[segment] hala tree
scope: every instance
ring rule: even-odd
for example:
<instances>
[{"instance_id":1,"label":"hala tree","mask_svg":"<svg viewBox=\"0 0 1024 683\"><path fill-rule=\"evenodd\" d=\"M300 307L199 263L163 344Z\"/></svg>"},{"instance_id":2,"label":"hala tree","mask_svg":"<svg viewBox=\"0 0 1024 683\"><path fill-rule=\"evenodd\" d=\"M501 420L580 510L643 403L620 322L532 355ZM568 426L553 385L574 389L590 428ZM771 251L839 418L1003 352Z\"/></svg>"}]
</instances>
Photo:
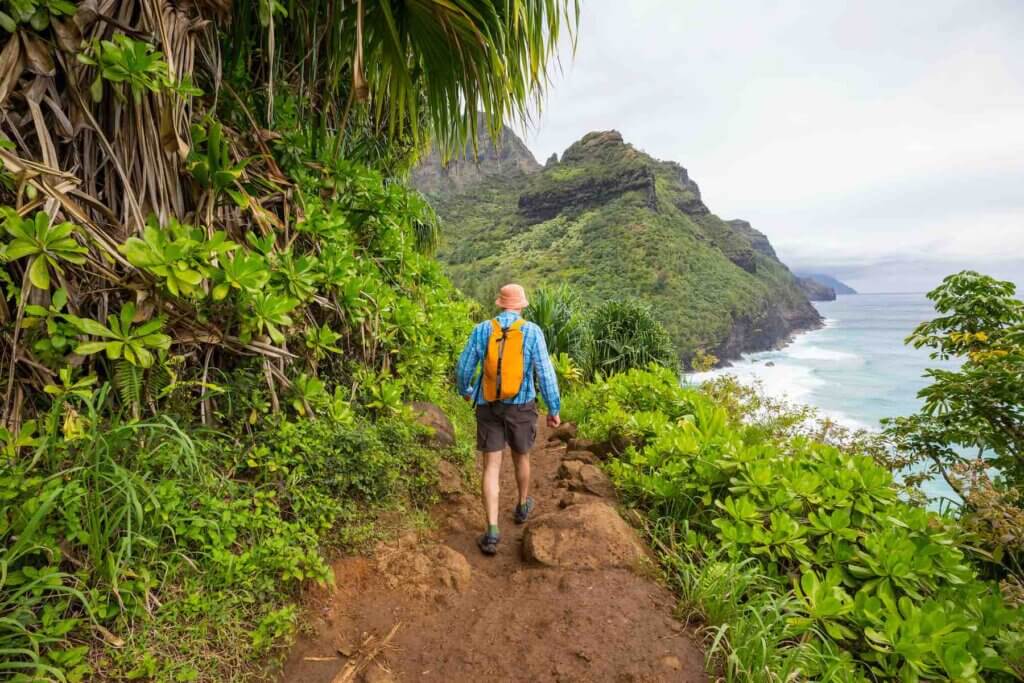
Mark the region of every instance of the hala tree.
<instances>
[{"instance_id":1,"label":"hala tree","mask_svg":"<svg viewBox=\"0 0 1024 683\"><path fill-rule=\"evenodd\" d=\"M578 8L571 0L480 2L461 0L203 0L156 3L140 0L111 0L102 4L34 0L0 5L0 103L7 113L0 137L0 423L12 429L40 408L34 402L66 366L110 380L113 356L64 353L69 348L117 350L121 341L98 333L111 314L133 304L133 327L161 319L168 358L190 359L181 386L193 386L208 414L206 386L244 356L259 360L270 392L323 365L324 351L367 363L386 375L409 370L407 359L390 347L411 348L389 325L405 330L409 313L393 299L447 299L433 286L433 267L423 259L437 244L437 219L422 198L392 180L432 138L446 152L462 148L482 119L493 132L507 121L524 120L543 93L561 36L574 33ZM326 327L343 340L313 332Z\"/></svg>"}]
</instances>

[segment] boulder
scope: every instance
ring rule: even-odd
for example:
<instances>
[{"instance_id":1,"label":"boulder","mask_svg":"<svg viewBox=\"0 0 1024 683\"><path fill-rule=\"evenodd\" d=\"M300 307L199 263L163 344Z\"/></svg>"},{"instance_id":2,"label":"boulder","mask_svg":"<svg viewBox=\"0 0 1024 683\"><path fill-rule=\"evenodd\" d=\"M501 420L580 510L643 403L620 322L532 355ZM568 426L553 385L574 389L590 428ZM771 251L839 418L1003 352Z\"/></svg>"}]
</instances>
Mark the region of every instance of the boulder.
<instances>
[{"instance_id":1,"label":"boulder","mask_svg":"<svg viewBox=\"0 0 1024 683\"><path fill-rule=\"evenodd\" d=\"M578 483L569 485L571 490L580 490L595 495L607 498L613 498L615 494L614 487L605 473L593 464L584 464L580 469L578 476Z\"/></svg>"},{"instance_id":2,"label":"boulder","mask_svg":"<svg viewBox=\"0 0 1024 683\"><path fill-rule=\"evenodd\" d=\"M567 442L571 439L575 438L577 434L577 426L570 422L563 422L560 426L554 429L549 436L549 440L553 439L557 439L561 441Z\"/></svg>"},{"instance_id":3,"label":"boulder","mask_svg":"<svg viewBox=\"0 0 1024 683\"><path fill-rule=\"evenodd\" d=\"M463 490L463 483L462 474L458 467L452 463L445 460L440 460L437 467L438 473L438 492L444 497L452 497L460 494Z\"/></svg>"},{"instance_id":4,"label":"boulder","mask_svg":"<svg viewBox=\"0 0 1024 683\"><path fill-rule=\"evenodd\" d=\"M469 586L471 579L471 568L466 558L460 553L449 546L437 544L418 548L386 548L379 551L378 568L391 588L400 588L421 597L431 597L447 590L462 592Z\"/></svg>"},{"instance_id":5,"label":"boulder","mask_svg":"<svg viewBox=\"0 0 1024 683\"><path fill-rule=\"evenodd\" d=\"M432 434L429 440L429 444L442 448L448 448L455 445L455 434L453 425L448 417L441 408L432 403L424 401L416 401L410 405L418 423L432 430Z\"/></svg>"},{"instance_id":6,"label":"boulder","mask_svg":"<svg viewBox=\"0 0 1024 683\"><path fill-rule=\"evenodd\" d=\"M594 452L587 450L575 450L569 449L562 457L563 460L578 460L590 464L596 464L600 460Z\"/></svg>"},{"instance_id":7,"label":"boulder","mask_svg":"<svg viewBox=\"0 0 1024 683\"><path fill-rule=\"evenodd\" d=\"M568 450L592 451L595 443L592 439L578 438L573 438L568 441Z\"/></svg>"},{"instance_id":8,"label":"boulder","mask_svg":"<svg viewBox=\"0 0 1024 683\"><path fill-rule=\"evenodd\" d=\"M643 549L632 528L607 504L597 502L572 505L564 509L539 517L527 527L523 539L523 555L526 560L548 566L581 569L632 568L645 556Z\"/></svg>"},{"instance_id":9,"label":"boulder","mask_svg":"<svg viewBox=\"0 0 1024 683\"><path fill-rule=\"evenodd\" d=\"M561 462L557 475L558 479L569 480L577 479L580 470L585 463L579 460L574 460L566 459Z\"/></svg>"},{"instance_id":10,"label":"boulder","mask_svg":"<svg viewBox=\"0 0 1024 683\"><path fill-rule=\"evenodd\" d=\"M602 497L614 498L614 488L607 476L596 466L581 460L573 460L565 459L560 465L558 472L558 478L566 482L570 491L579 491Z\"/></svg>"}]
</instances>

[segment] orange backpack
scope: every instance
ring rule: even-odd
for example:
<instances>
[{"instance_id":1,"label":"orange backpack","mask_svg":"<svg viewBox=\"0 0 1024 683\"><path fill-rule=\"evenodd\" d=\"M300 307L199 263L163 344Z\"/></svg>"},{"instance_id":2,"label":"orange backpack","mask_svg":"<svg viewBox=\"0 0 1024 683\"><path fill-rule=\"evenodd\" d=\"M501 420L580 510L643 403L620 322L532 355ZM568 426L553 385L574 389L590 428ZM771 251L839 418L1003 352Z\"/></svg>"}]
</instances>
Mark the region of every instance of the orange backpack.
<instances>
[{"instance_id":1,"label":"orange backpack","mask_svg":"<svg viewBox=\"0 0 1024 683\"><path fill-rule=\"evenodd\" d=\"M524 377L524 337L522 329L525 320L520 318L506 328L502 328L497 318L491 320L491 333L489 337L484 361L482 386L484 399L488 402L503 400L515 397L519 392Z\"/></svg>"}]
</instances>

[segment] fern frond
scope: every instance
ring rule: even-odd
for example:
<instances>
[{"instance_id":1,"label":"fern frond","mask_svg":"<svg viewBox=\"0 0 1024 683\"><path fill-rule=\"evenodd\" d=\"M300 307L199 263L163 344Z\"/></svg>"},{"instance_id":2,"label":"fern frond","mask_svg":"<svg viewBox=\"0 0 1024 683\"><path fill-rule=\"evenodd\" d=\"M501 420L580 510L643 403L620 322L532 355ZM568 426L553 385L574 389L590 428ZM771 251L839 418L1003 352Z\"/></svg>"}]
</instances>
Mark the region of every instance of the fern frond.
<instances>
[{"instance_id":1,"label":"fern frond","mask_svg":"<svg viewBox=\"0 0 1024 683\"><path fill-rule=\"evenodd\" d=\"M151 367L146 377L144 388L144 396L148 405L154 403L162 396L165 389L170 386L174 377L169 369L163 364L158 363Z\"/></svg>"},{"instance_id":2,"label":"fern frond","mask_svg":"<svg viewBox=\"0 0 1024 683\"><path fill-rule=\"evenodd\" d=\"M114 382L122 402L126 407L130 408L133 415L138 416L142 393L144 374L145 370L130 363L123 359L118 359L114 365Z\"/></svg>"}]
</instances>

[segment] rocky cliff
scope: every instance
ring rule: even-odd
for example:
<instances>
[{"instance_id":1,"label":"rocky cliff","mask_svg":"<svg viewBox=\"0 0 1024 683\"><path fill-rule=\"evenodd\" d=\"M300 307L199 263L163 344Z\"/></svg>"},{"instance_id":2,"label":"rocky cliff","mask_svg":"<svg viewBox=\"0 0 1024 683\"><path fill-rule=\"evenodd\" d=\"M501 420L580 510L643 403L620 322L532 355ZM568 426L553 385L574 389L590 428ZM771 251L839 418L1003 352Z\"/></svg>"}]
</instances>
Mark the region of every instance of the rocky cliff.
<instances>
[{"instance_id":1,"label":"rocky cliff","mask_svg":"<svg viewBox=\"0 0 1024 683\"><path fill-rule=\"evenodd\" d=\"M432 150L412 172L411 181L415 187L426 194L455 193L467 190L489 180L497 182L504 178L525 176L539 171L541 167L523 142L507 126L503 128L497 140L492 140L486 130L485 121L479 119L476 144L469 143L461 153L445 163L437 150Z\"/></svg>"},{"instance_id":2,"label":"rocky cliff","mask_svg":"<svg viewBox=\"0 0 1024 683\"><path fill-rule=\"evenodd\" d=\"M486 302L500 283L515 280L529 286L566 281L594 300L632 296L651 304L673 337L685 361L698 349L710 350L724 360L738 357L740 353L776 347L794 332L820 325L820 319L797 279L779 259L766 236L742 220L722 221L704 203L698 186L679 163L658 160L630 146L617 131L591 132L540 167L522 144L506 130L499 145L481 144L496 150L498 158L479 161L472 175L462 172L459 182L437 181L445 172L436 159L429 159L413 174L413 182L429 196L444 221L444 241L439 253L459 287Z\"/></svg>"}]
</instances>

